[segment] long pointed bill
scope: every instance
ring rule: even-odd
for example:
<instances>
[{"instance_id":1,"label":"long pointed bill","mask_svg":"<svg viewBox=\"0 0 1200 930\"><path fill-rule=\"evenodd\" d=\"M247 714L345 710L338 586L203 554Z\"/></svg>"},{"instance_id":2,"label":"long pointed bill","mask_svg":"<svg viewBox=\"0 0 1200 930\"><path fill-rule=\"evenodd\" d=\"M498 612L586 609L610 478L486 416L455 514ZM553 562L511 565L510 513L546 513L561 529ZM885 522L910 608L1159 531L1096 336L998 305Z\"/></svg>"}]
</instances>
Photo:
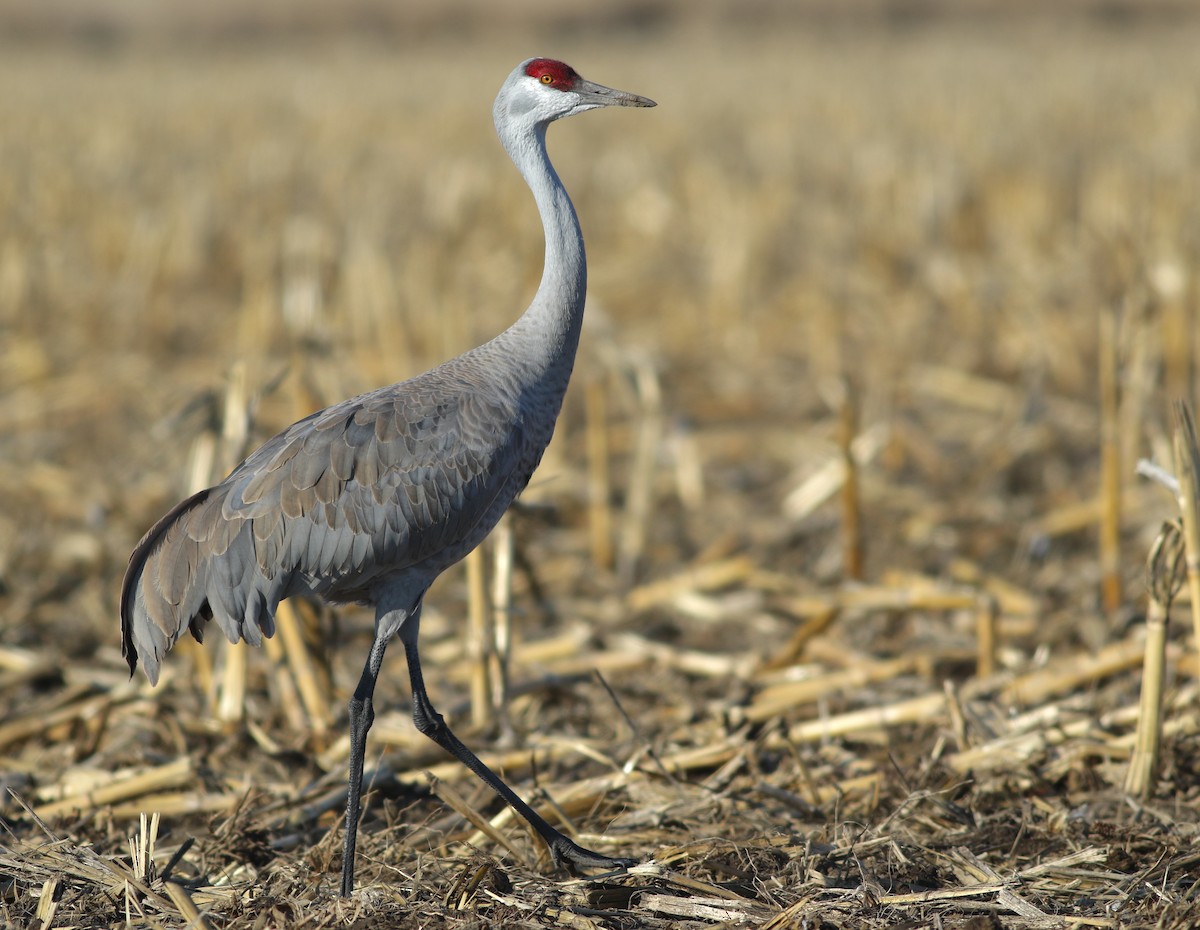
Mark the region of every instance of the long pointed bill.
<instances>
[{"instance_id":1,"label":"long pointed bill","mask_svg":"<svg viewBox=\"0 0 1200 930\"><path fill-rule=\"evenodd\" d=\"M656 102L648 98L631 93L610 88L582 78L578 78L570 90L582 97L586 103L598 106L655 107Z\"/></svg>"}]
</instances>

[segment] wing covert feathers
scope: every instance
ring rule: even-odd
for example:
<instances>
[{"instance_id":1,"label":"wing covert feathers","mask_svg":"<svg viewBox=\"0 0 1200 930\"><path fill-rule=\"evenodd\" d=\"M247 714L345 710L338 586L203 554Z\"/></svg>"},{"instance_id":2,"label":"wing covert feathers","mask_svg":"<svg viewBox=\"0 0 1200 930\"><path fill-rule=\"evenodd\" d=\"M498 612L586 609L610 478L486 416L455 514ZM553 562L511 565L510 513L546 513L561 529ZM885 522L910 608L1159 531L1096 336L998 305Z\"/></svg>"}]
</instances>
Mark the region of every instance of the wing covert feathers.
<instances>
[{"instance_id":1,"label":"wing covert feathers","mask_svg":"<svg viewBox=\"0 0 1200 930\"><path fill-rule=\"evenodd\" d=\"M462 557L481 540L526 481L540 453L530 457L517 404L478 389L448 390L444 383L426 391L411 383L379 390L312 415L267 441L220 484L182 501L152 527L133 551L123 584L121 602L123 653L133 672L140 658L148 678L156 683L161 659L187 630L200 640L206 621L214 619L230 642L243 639L256 646L273 633L275 609L282 598L303 589L337 601L369 600L376 584L426 561L436 572Z\"/></svg>"}]
</instances>

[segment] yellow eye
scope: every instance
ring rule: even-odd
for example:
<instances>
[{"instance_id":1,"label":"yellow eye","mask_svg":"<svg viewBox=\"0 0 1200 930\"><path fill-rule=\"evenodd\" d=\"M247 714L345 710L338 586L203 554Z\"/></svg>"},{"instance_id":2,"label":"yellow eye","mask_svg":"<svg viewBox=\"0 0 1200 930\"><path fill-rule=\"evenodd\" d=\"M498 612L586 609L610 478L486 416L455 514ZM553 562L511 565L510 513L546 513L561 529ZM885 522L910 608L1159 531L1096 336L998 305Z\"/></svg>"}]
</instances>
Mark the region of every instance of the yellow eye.
<instances>
[{"instance_id":1,"label":"yellow eye","mask_svg":"<svg viewBox=\"0 0 1200 930\"><path fill-rule=\"evenodd\" d=\"M554 79L552 75L548 73L544 73L540 79L543 84L549 85L553 83Z\"/></svg>"}]
</instances>

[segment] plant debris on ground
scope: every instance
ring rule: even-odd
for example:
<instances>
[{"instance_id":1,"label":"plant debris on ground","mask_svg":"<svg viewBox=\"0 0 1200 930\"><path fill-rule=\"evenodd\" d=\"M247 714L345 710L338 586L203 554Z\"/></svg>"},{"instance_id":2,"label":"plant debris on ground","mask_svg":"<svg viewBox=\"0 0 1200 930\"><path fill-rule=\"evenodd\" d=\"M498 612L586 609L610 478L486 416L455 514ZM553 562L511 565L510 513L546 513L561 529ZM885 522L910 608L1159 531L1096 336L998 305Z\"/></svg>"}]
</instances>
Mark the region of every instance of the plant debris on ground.
<instances>
[{"instance_id":1,"label":"plant debris on ground","mask_svg":"<svg viewBox=\"0 0 1200 930\"><path fill-rule=\"evenodd\" d=\"M757 5L764 18L733 22L710 9L595 27L382 34L187 39L169 32L126 42L102 30L5 42L0 68L0 701L0 924L16 927L1045 928L1188 928L1200 924L1200 673L1187 589L1171 604L1147 601L1146 560L1181 513L1174 493L1136 471L1140 458L1175 473L1173 401L1195 402L1200 224L1200 20L1181 7L1127 20L1077 3L1052 14L844 18ZM266 649L180 643L153 689L121 659L116 598L126 559L141 533L184 494L218 479L259 441L317 407L412 374L486 339L516 316L537 284L543 244L533 203L490 132L490 99L514 62L552 52L595 79L658 99L649 114L604 113L552 129L550 145L589 239L589 314L571 393L545 463L499 533L430 592L421 631L431 695L465 741L547 817L593 849L641 860L626 873L575 878L555 872L538 840L471 775L412 729L403 661L390 654L377 695L354 896L338 898L348 744L345 707L372 638L368 612L289 601ZM1143 701L1143 669L1161 636L1165 673Z\"/></svg>"}]
</instances>

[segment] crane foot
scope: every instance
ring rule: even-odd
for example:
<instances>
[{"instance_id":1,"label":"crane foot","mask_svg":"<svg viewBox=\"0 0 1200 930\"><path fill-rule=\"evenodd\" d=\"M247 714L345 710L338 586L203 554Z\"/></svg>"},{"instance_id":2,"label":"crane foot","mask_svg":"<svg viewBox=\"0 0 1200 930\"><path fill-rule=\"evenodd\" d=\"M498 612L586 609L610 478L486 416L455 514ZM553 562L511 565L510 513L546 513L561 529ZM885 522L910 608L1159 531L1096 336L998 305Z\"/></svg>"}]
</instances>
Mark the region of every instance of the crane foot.
<instances>
[{"instance_id":1,"label":"crane foot","mask_svg":"<svg viewBox=\"0 0 1200 930\"><path fill-rule=\"evenodd\" d=\"M609 857L581 847L560 833L548 846L555 865L565 868L572 876L581 877L585 875L585 871L601 870L607 872L624 872L638 863L638 859Z\"/></svg>"}]
</instances>

